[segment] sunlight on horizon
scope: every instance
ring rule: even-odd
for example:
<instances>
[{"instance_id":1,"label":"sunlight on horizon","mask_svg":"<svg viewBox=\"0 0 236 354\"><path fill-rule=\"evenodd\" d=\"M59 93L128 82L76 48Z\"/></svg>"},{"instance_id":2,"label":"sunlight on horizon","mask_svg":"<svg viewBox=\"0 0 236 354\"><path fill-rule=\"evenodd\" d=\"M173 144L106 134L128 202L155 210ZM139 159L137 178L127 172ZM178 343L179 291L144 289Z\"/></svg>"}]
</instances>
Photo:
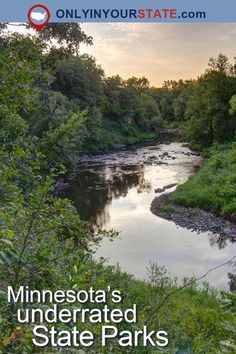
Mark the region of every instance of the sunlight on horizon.
<instances>
[{"instance_id":1,"label":"sunlight on horizon","mask_svg":"<svg viewBox=\"0 0 236 354\"><path fill-rule=\"evenodd\" d=\"M235 46L236 24L224 24L208 23L202 24L138 23L83 23L82 28L86 34L91 35L94 39L94 43L92 47L82 45L81 50L82 53L88 53L94 56L104 69L107 76L110 76L118 74L124 78L132 76L146 76L152 85L159 86L166 80L174 80L196 78L204 72L207 67L210 56L216 57L221 52L226 55L233 61L235 54Z\"/></svg>"},{"instance_id":2,"label":"sunlight on horizon","mask_svg":"<svg viewBox=\"0 0 236 354\"><path fill-rule=\"evenodd\" d=\"M103 68L107 76L119 75L125 79L132 76L146 76L149 80L151 85L156 86L161 86L163 82L168 80L193 79L204 73L210 57L216 57L220 53L227 55L232 63L236 54L235 46L236 24L216 23L177 23L173 24L169 23L83 23L81 26L85 33L93 37L93 46L81 45L81 53L87 53L95 57L97 61ZM25 28L15 26L10 29L21 33L25 33Z\"/></svg>"}]
</instances>

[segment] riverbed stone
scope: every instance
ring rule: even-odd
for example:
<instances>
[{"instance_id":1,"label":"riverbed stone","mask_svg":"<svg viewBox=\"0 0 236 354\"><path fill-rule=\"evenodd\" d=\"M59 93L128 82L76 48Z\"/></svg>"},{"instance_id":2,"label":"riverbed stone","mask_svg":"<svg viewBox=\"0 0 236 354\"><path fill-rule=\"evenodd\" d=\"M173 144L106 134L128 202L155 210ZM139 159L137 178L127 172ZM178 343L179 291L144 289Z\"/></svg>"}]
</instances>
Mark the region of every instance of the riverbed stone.
<instances>
[{"instance_id":1,"label":"riverbed stone","mask_svg":"<svg viewBox=\"0 0 236 354\"><path fill-rule=\"evenodd\" d=\"M171 193L167 194L164 194L154 199L151 205L151 212L156 215L168 220L171 220L177 225L184 228L201 233L205 232L211 234L221 234L229 238L233 243L236 239L236 225L230 221L223 218L217 216L210 212L203 210L197 210L179 205L173 202L171 198Z\"/></svg>"}]
</instances>

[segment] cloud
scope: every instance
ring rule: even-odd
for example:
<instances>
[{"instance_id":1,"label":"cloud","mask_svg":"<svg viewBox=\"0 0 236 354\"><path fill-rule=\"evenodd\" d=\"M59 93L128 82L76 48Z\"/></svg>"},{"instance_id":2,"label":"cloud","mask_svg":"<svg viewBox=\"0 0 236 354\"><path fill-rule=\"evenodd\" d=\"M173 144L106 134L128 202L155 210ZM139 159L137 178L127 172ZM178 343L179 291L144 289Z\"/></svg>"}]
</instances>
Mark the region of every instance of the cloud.
<instances>
[{"instance_id":1,"label":"cloud","mask_svg":"<svg viewBox=\"0 0 236 354\"><path fill-rule=\"evenodd\" d=\"M82 47L82 52L87 52L95 56L105 70L107 75L114 75L118 73L125 78L134 75L138 76L143 75L147 76L153 85L160 85L166 79L195 78L205 70L209 57L216 56L222 51L232 59L235 54L235 44L236 24L196 24L144 23L90 23L88 24L83 24L83 28L86 33L94 37L94 45L91 47Z\"/></svg>"}]
</instances>

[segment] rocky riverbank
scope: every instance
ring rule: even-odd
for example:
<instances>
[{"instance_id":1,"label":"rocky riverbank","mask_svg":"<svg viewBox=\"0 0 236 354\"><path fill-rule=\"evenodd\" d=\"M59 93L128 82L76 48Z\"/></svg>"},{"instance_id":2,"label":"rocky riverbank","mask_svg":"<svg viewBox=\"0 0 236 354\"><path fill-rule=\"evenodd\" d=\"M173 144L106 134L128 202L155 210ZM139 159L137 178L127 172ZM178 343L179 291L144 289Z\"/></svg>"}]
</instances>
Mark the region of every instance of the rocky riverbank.
<instances>
[{"instance_id":1,"label":"rocky riverbank","mask_svg":"<svg viewBox=\"0 0 236 354\"><path fill-rule=\"evenodd\" d=\"M163 194L158 197L154 199L151 205L151 212L156 215L168 220L172 221L179 226L199 233L203 232L207 232L213 234L218 234L224 236L228 238L234 242L236 242L236 225L228 220L224 219L204 210L199 210L182 206L175 203L171 200L171 193L169 194Z\"/></svg>"}]
</instances>

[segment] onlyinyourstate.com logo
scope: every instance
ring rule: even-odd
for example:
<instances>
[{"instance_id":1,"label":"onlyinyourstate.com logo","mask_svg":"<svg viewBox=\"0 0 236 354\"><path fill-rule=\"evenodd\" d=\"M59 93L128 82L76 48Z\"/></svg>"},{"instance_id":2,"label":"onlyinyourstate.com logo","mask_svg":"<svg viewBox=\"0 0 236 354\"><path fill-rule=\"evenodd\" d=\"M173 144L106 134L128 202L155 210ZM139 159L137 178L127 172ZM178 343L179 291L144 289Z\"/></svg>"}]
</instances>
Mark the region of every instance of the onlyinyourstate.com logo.
<instances>
[{"instance_id":1,"label":"onlyinyourstate.com logo","mask_svg":"<svg viewBox=\"0 0 236 354\"><path fill-rule=\"evenodd\" d=\"M49 9L46 6L39 4L31 7L28 12L28 19L30 24L38 31L42 30L47 24L49 22L50 18L50 13Z\"/></svg>"}]
</instances>

